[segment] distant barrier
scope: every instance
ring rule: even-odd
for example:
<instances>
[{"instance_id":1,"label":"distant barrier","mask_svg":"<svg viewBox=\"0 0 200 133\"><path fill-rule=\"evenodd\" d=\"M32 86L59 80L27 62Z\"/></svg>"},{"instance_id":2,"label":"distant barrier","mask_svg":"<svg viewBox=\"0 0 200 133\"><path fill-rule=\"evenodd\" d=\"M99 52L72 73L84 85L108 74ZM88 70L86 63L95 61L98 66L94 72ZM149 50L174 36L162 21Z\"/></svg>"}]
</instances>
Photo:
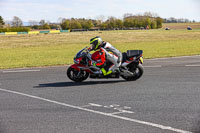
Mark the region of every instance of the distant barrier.
<instances>
[{"instance_id":1,"label":"distant barrier","mask_svg":"<svg viewBox=\"0 0 200 133\"><path fill-rule=\"evenodd\" d=\"M25 34L42 34L57 33L72 32L77 32L92 31L106 31L121 30L147 30L143 27L139 27L141 28L135 27L133 28L118 28L102 29L79 29L63 30L55 30L41 31L37 31L21 32L4 32L0 33L0 35L10 35Z\"/></svg>"},{"instance_id":2,"label":"distant barrier","mask_svg":"<svg viewBox=\"0 0 200 133\"><path fill-rule=\"evenodd\" d=\"M49 31L36 31L22 32L4 32L0 33L0 35L14 35L27 34L42 34L55 33L63 33L70 32L70 30L51 30Z\"/></svg>"}]
</instances>

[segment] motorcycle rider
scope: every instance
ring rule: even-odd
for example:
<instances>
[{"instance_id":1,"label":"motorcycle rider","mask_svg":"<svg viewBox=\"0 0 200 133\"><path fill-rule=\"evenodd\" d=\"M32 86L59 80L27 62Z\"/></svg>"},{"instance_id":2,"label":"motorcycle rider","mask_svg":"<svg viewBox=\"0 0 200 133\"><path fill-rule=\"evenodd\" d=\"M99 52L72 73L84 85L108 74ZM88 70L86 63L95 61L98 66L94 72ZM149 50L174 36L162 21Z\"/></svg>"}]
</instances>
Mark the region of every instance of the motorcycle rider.
<instances>
[{"instance_id":1,"label":"motorcycle rider","mask_svg":"<svg viewBox=\"0 0 200 133\"><path fill-rule=\"evenodd\" d=\"M101 38L102 37L97 36L91 39L90 40L90 44L93 45L89 48L87 49L90 51L95 50L95 51L101 48L105 49L105 54L107 59L114 64L111 68L111 71L113 71L108 73L111 73L115 71L119 71L119 68L122 62L122 54L119 50L114 47L108 42L103 41ZM108 52L112 52L114 54L112 54Z\"/></svg>"},{"instance_id":2,"label":"motorcycle rider","mask_svg":"<svg viewBox=\"0 0 200 133\"><path fill-rule=\"evenodd\" d=\"M99 67L104 76L108 75L112 73L112 70L111 70L107 72L104 67L106 66L106 56L105 51L106 53L105 49L101 48L99 50L93 53L91 59L92 57L92 60L96 62L93 62L93 67L94 66L95 66Z\"/></svg>"}]
</instances>

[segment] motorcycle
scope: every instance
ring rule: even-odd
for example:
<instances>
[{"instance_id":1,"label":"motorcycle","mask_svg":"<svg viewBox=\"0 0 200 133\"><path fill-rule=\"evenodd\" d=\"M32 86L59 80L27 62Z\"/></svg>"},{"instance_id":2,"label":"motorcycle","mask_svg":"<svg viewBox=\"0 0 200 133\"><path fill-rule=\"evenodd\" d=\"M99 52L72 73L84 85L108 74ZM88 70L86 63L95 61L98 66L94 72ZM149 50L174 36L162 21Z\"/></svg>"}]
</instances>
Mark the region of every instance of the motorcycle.
<instances>
[{"instance_id":1,"label":"motorcycle","mask_svg":"<svg viewBox=\"0 0 200 133\"><path fill-rule=\"evenodd\" d=\"M134 81L138 79L142 76L144 71L143 66L143 51L141 50L127 50L127 52L122 53L123 58L122 59L122 63L120 67L119 66L119 71L112 72L111 74L104 76L101 72L100 68L93 66L92 54L90 54L86 47L84 48L78 52L74 58L74 64L69 67L68 66L67 72L66 72L69 79L76 82L81 82L85 80L89 77L94 79L94 78L98 79L107 78L118 78L122 77L124 79L128 81ZM105 67L107 70L114 65L111 62L107 61L106 60L106 65Z\"/></svg>"}]
</instances>

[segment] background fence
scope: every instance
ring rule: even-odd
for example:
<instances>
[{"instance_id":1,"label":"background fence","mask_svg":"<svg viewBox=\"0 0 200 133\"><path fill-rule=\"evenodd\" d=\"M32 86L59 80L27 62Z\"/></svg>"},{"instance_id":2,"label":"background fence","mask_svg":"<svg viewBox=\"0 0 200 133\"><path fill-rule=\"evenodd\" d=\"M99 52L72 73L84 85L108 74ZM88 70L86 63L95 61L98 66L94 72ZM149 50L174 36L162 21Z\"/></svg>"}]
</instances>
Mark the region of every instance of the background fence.
<instances>
[{"instance_id":1,"label":"background fence","mask_svg":"<svg viewBox=\"0 0 200 133\"><path fill-rule=\"evenodd\" d=\"M70 30L50 30L48 31L36 31L22 32L4 32L0 33L0 35L13 35L26 34L42 34L55 33L59 33L70 32Z\"/></svg>"}]
</instances>

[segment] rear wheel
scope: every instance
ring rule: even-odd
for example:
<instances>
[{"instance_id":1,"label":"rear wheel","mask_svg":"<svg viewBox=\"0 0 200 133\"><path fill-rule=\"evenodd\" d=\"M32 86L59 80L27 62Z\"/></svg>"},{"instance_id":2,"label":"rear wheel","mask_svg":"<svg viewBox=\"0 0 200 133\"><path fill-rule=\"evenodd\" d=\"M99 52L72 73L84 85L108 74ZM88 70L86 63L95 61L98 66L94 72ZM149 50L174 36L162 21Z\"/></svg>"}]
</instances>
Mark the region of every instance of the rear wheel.
<instances>
[{"instance_id":1,"label":"rear wheel","mask_svg":"<svg viewBox=\"0 0 200 133\"><path fill-rule=\"evenodd\" d=\"M134 81L138 79L143 75L144 69L142 65L140 64L139 64L135 67L129 68L129 71L133 73L133 76L123 76L121 77L128 81Z\"/></svg>"},{"instance_id":2,"label":"rear wheel","mask_svg":"<svg viewBox=\"0 0 200 133\"><path fill-rule=\"evenodd\" d=\"M87 79L89 75L90 74L84 71L79 71L71 67L69 67L67 71L67 74L68 78L72 80L73 81L77 82L81 82Z\"/></svg>"}]
</instances>

